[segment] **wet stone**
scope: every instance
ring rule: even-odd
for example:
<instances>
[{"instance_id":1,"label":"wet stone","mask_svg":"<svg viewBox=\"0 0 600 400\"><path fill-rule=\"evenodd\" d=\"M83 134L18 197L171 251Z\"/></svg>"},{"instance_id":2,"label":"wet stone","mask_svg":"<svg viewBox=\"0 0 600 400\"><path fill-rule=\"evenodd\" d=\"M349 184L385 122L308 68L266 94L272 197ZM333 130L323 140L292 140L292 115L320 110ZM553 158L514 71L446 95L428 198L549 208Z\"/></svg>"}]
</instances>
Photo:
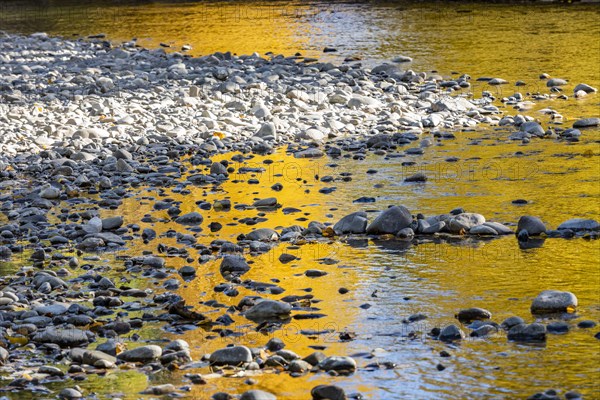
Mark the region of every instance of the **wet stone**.
<instances>
[{"instance_id":1,"label":"wet stone","mask_svg":"<svg viewBox=\"0 0 600 400\"><path fill-rule=\"evenodd\" d=\"M513 327L509 330L507 336L509 341L524 342L542 342L546 340L546 335L547 331L545 326L538 323L528 324L520 324Z\"/></svg>"},{"instance_id":2,"label":"wet stone","mask_svg":"<svg viewBox=\"0 0 600 400\"><path fill-rule=\"evenodd\" d=\"M313 400L346 400L346 395L343 389L337 386L333 385L318 385L311 390L311 395Z\"/></svg>"},{"instance_id":3,"label":"wet stone","mask_svg":"<svg viewBox=\"0 0 600 400\"><path fill-rule=\"evenodd\" d=\"M476 320L486 320L491 318L492 314L488 311L484 309L480 308L470 308L464 309L459 311L456 317L460 322L465 323L469 323Z\"/></svg>"},{"instance_id":4,"label":"wet stone","mask_svg":"<svg viewBox=\"0 0 600 400\"><path fill-rule=\"evenodd\" d=\"M271 393L265 391L259 390L250 390L245 392L241 395L240 400L277 400L277 396L276 396Z\"/></svg>"},{"instance_id":5,"label":"wet stone","mask_svg":"<svg viewBox=\"0 0 600 400\"><path fill-rule=\"evenodd\" d=\"M159 346L153 345L148 345L146 346L141 346L131 350L128 350L117 355L117 358L122 361L129 362L134 362L147 363L158 359L162 354L162 350Z\"/></svg>"},{"instance_id":6,"label":"wet stone","mask_svg":"<svg viewBox=\"0 0 600 400\"><path fill-rule=\"evenodd\" d=\"M224 348L211 353L209 360L211 364L219 366L222 365L226 365L239 366L245 363L248 363L252 361L252 355L250 349L244 346L234 346L232 347Z\"/></svg>"},{"instance_id":7,"label":"wet stone","mask_svg":"<svg viewBox=\"0 0 600 400\"><path fill-rule=\"evenodd\" d=\"M531 313L551 313L570 312L574 311L577 306L578 302L576 297L573 293L554 290L545 290L538 295L533 301L531 307Z\"/></svg>"},{"instance_id":8,"label":"wet stone","mask_svg":"<svg viewBox=\"0 0 600 400\"><path fill-rule=\"evenodd\" d=\"M466 338L464 332L456 325L452 324L442 329L438 336L438 340L446 342L450 342Z\"/></svg>"}]
</instances>

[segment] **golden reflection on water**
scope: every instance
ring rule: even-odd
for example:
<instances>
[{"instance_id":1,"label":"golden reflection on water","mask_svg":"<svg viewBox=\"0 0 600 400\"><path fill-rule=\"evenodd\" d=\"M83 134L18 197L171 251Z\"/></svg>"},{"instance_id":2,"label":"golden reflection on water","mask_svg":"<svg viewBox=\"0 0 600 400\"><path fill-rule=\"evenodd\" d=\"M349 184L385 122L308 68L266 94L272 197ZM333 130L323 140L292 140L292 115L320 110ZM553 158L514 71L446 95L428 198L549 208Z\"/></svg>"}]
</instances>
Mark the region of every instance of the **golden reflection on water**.
<instances>
[{"instance_id":1,"label":"golden reflection on water","mask_svg":"<svg viewBox=\"0 0 600 400\"><path fill-rule=\"evenodd\" d=\"M433 243L408 246L405 242L383 241L354 245L339 242L310 244L288 251L284 242L266 254L250 258L254 263L244 278L267 283L274 277L287 294L302 294L309 286L325 318L293 322L272 335L282 338L292 350L303 356L313 351L309 345L325 345L327 354L349 354L383 348L386 354L374 360L391 360L401 365L395 372L359 373L350 379L334 378L341 386L379 398L387 391L398 399L408 396L451 398L466 387L473 394L525 393L534 381L541 389L558 385L594 394L589 377L597 376L597 344L592 331L577 329L565 336L550 336L545 349L509 344L503 335L486 340L467 340L449 361L445 372L433 371L443 344L406 340L409 329L400 321L413 313L423 312L431 318L418 327L420 338L432 327L448 324L460 308L480 306L491 310L496 322L515 314L533 322L528 308L534 296L546 287L573 291L579 297L581 318L599 320L598 296L600 248L597 241L547 239L541 248L520 249L514 236L490 241L469 241L451 244ZM219 233L201 232L198 242L206 244L218 237L230 240L257 227L283 227L298 223L306 227L309 221L333 222L350 211L382 209L389 204L405 204L413 211L433 215L460 206L500 222L515 223L522 214L538 215L552 227L571 217L599 218L598 183L588 177L593 174L596 155L590 160L579 155L596 145L589 141L570 146L563 143L545 142L524 147L510 144L477 145L479 170L466 161L461 167L469 171L469 179L457 179L452 175L440 174L425 185L398 184L409 171L398 169L399 160L370 156L366 161L334 160L339 165L332 168L330 159L298 160L279 152L273 156L252 158L247 165L267 167L265 173L235 174L216 191L195 188L190 195L166 194L181 203L184 213L197 209L195 201L231 198L233 207L236 203L250 204L256 199L275 195L283 207L295 207L303 212L285 215L281 210L266 212L267 221L250 227L228 224L245 217L257 216L257 210L206 211L204 226L215 220L224 226ZM247 334L238 338L208 338L211 334L199 329L181 335L192 344L194 359L232 342L261 347L271 337L257 333L244 317L234 316L235 323L227 328ZM242 296L256 293L240 287L240 295L232 299L211 289L223 280L218 273L219 260L196 266L199 276L178 291L190 305L211 297L228 306L237 304ZM283 373L257 376L258 386L289 398L301 398L311 385L333 381L327 374L294 379ZM429 173L450 154L466 160L473 150L466 143L476 133L459 133L459 138L438 149L430 149L417 164ZM243 378L209 380L208 387L192 387L196 397L219 390L243 392ZM124 213L131 223L152 210L152 202L141 206L133 197L116 213ZM338 176L351 170L354 181L323 184L314 180L314 174ZM336 330L315 339L297 334L300 329ZM356 342L341 343L336 334L346 330L359 333ZM302 273L311 267L329 272L326 277L310 279ZM284 251L300 256L300 260L282 265L277 259ZM377 202L364 205L350 202L363 195L376 196ZM500 162L502 173L484 174L490 162ZM170 258L166 264L176 270L187 263L180 258ZM196 309L215 318L223 313L197 304ZM328 195L317 192L322 186L336 186L338 191ZM511 200L525 197L532 204L524 206L511 205ZM530 162L539 166L522 177L520 170ZM322 265L316 260L325 257L340 261L336 265ZM155 223L155 230L181 229L170 224ZM504 157L519 149L527 152L522 158ZM282 192L273 192L269 187L276 182L284 183ZM371 166L380 169L374 179L365 173ZM259 178L260 185L249 185L243 181L251 177ZM388 184L375 192L371 187L379 181ZM336 292L342 286L351 290L344 297ZM554 157L567 150L578 157ZM565 174L562 179L549 179L556 171ZM166 382L173 377L159 375L156 382ZM365 311L358 307L366 302L373 306ZM175 244L173 239L159 239L160 243ZM360 366L374 361L358 358ZM266 158L275 161L269 166L261 162ZM563 369L551 366L559 359ZM296 222L297 217L307 217L307 221ZM308 183L299 186L297 178ZM157 335L174 338L180 335ZM147 248L157 246L155 240ZM589 131L596 138L598 131Z\"/></svg>"}]
</instances>

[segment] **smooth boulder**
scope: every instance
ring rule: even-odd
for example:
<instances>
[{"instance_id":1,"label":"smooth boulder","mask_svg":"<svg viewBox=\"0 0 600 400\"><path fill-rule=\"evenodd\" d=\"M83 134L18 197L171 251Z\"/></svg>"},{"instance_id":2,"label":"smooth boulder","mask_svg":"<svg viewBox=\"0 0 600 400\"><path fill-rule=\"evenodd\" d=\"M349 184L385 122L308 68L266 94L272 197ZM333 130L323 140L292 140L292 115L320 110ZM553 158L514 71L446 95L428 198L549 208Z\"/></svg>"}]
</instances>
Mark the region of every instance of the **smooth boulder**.
<instances>
[{"instance_id":1,"label":"smooth boulder","mask_svg":"<svg viewBox=\"0 0 600 400\"><path fill-rule=\"evenodd\" d=\"M552 290L545 290L540 293L533 301L531 305L531 312L535 314L544 313L550 313L571 312L575 310L578 304L577 298L573 293L564 291Z\"/></svg>"},{"instance_id":2,"label":"smooth boulder","mask_svg":"<svg viewBox=\"0 0 600 400\"><path fill-rule=\"evenodd\" d=\"M245 312L245 316L249 319L254 321L258 321L267 319L287 317L291 312L292 308L290 304L283 302L272 300L263 300L253 306Z\"/></svg>"},{"instance_id":3,"label":"smooth boulder","mask_svg":"<svg viewBox=\"0 0 600 400\"><path fill-rule=\"evenodd\" d=\"M232 346L234 347L229 347L215 351L210 355L209 360L211 364L219 366L224 365L228 365L237 366L242 364L252 362L252 354L249 348L245 346Z\"/></svg>"},{"instance_id":4,"label":"smooth boulder","mask_svg":"<svg viewBox=\"0 0 600 400\"><path fill-rule=\"evenodd\" d=\"M117 355L117 359L127 362L136 362L147 363L158 359L162 356L162 351L161 347L154 345L146 345L148 346L143 346L130 350L125 351Z\"/></svg>"},{"instance_id":5,"label":"smooth boulder","mask_svg":"<svg viewBox=\"0 0 600 400\"><path fill-rule=\"evenodd\" d=\"M590 219L580 219L571 219L564 222L558 226L557 230L563 230L568 229L576 232L579 231L596 231L600 230L600 223L594 220Z\"/></svg>"},{"instance_id":6,"label":"smooth boulder","mask_svg":"<svg viewBox=\"0 0 600 400\"><path fill-rule=\"evenodd\" d=\"M334 232L338 235L347 234L362 234L366 232L368 222L367 217L367 212L359 211L345 216L336 223L333 227Z\"/></svg>"},{"instance_id":7,"label":"smooth boulder","mask_svg":"<svg viewBox=\"0 0 600 400\"><path fill-rule=\"evenodd\" d=\"M517 226L517 234L524 230L531 236L537 236L541 234L546 232L546 227L544 223L538 218L533 216L522 216L519 220Z\"/></svg>"},{"instance_id":8,"label":"smooth boulder","mask_svg":"<svg viewBox=\"0 0 600 400\"><path fill-rule=\"evenodd\" d=\"M410 226L412 222L412 216L409 210L403 206L392 206L378 215L375 219L367 228L366 233L369 234L397 234L400 230Z\"/></svg>"},{"instance_id":9,"label":"smooth boulder","mask_svg":"<svg viewBox=\"0 0 600 400\"><path fill-rule=\"evenodd\" d=\"M524 342L541 342L546 340L546 328L544 325L537 323L530 324L519 324L515 326L510 329L507 336L509 341Z\"/></svg>"}]
</instances>

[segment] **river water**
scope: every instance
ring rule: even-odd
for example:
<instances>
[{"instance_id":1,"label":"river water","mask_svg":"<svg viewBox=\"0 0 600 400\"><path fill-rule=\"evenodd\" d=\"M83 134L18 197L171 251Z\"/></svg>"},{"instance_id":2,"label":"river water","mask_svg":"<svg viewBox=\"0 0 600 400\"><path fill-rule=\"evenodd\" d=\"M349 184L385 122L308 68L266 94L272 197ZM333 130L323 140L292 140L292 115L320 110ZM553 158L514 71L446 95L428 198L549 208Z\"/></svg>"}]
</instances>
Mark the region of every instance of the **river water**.
<instances>
[{"instance_id":1,"label":"river water","mask_svg":"<svg viewBox=\"0 0 600 400\"><path fill-rule=\"evenodd\" d=\"M310 346L326 346L325 354L354 355L360 368L351 378L312 374L295 379L282 372L255 376L256 386L286 399L303 399L316 384L331 382L371 399L440 398L522 398L544 389L578 390L589 398L600 398L599 341L593 337L599 329L580 329L575 326L582 319L600 320L600 249L598 241L550 239L524 250L512 236L489 241L433 242L411 245L398 241L335 241L288 248L283 244L253 260L252 270L243 277L266 283L276 278L286 294L305 294L310 287L324 318L294 321L270 335L282 338L290 349L304 356L313 351ZM600 87L600 15L598 5L527 5L443 4L263 2L217 2L205 3L157 2L60 5L55 2L9 2L0 5L0 29L28 33L38 31L69 37L103 33L114 43L137 38L139 44L151 48L167 42L175 49L189 43L195 56L224 50L246 55L253 52L291 55L297 52L337 63L355 55L371 66L404 54L415 59L405 67L420 71L502 77L511 83L494 89L475 81L472 90L495 90L499 97L514 94L516 79L528 82L521 92L548 92L538 75L542 73ZM507 141L508 130L482 126L471 131L456 132L457 140L443 141L422 156L386 157L371 155L363 160L341 159L297 160L284 152L247 160L246 165L265 167L265 172L255 174L261 184L247 185L250 174L236 174L216 191L198 187L186 196L166 190L165 196L182 202L183 213L196 210L195 201L230 198L233 205L275 195L282 206L300 208L300 213L266 212L265 221L251 227L238 224L240 218L257 216L256 210L205 213L205 223L219 221L224 228L215 234L204 230L197 239L205 245L218 238L230 240L257 227L275 228L314 221L333 222L354 210L381 210L392 204L404 204L412 211L430 215L461 207L496 221L514 224L521 215L536 215L553 228L569 218L600 218L600 131L587 129L577 144L535 139L528 145ZM550 335L545 346L513 344L502 334L450 346L427 339L426 331L452 322L458 309L478 306L491 310L495 322L516 314L533 323L529 309L532 299L543 289L569 290L579 297L578 318L570 322L572 329L567 335ZM271 336L256 333L246 319L236 315L230 329L240 335L223 337L199 329L176 334L148 324L140 333L143 339L157 340L183 338L191 344L193 359L231 343L262 347ZM184 372L210 373L206 366L188 371L163 372L149 376L131 371L120 371L78 382L83 389L103 395L120 392L132 399L150 384L181 382ZM190 305L216 319L224 310L199 304L212 298L228 306L255 292L242 288L235 299L212 290L221 280L218 261L195 265L199 276L177 291ZM580 117L599 116L600 97L593 95L583 99L541 101L530 113L546 126L552 122L535 110L549 106L563 114L565 126ZM144 188L112 214L125 216L125 223L138 223L141 215L152 212L153 198L160 198L156 188ZM248 389L245 377L213 378L204 386L193 386L189 397L202 399L219 390L238 394ZM403 184L403 178L421 170L431 178L425 185ZM339 177L349 171L353 179L325 184L314 179L314 175ZM393 361L398 368L370 371L364 366L377 361ZM404 325L401 320L417 312L430 316L419 324ZM155 244L137 243L123 254L138 255L145 249L155 250ZM328 271L324 278L308 278L302 273L309 268ZM141 276L128 283L141 289L155 285ZM277 258L283 253L296 254L301 259L284 265ZM175 223L152 223L158 232L181 228ZM342 330L356 333L355 341L341 342L337 336ZM352 203L361 196L375 196L375 204ZM178 258L169 258L167 264L175 270L186 264ZM102 256L102 264L118 264L115 253ZM0 263L0 270L10 271L20 265ZM276 194L269 188L279 181L285 188ZM337 188L331 195L318 192L324 186ZM320 335L302 335L301 330L326 331ZM514 199L527 199L528 205L513 205ZM439 351L448 350L451 358L439 358ZM505 113L515 115L516 111L498 104ZM337 52L321 53L325 46L336 48ZM336 290L342 286L350 290L343 296ZM442 371L435 369L440 362L447 368ZM457 163L444 161L457 156Z\"/></svg>"}]
</instances>

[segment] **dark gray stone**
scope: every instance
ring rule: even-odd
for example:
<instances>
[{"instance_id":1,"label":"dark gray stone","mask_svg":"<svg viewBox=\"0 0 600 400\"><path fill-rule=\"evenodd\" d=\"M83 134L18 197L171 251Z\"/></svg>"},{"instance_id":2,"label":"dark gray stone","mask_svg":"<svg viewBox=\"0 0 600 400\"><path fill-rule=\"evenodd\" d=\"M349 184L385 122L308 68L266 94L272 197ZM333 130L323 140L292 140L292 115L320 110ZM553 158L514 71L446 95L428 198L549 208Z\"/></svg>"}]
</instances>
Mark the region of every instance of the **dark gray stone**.
<instances>
[{"instance_id":1,"label":"dark gray stone","mask_svg":"<svg viewBox=\"0 0 600 400\"><path fill-rule=\"evenodd\" d=\"M537 236L545 232L546 232L546 228L543 222L539 218L531 216L522 216L518 222L517 230L517 234L523 230L526 230L530 236Z\"/></svg>"},{"instance_id":2,"label":"dark gray stone","mask_svg":"<svg viewBox=\"0 0 600 400\"><path fill-rule=\"evenodd\" d=\"M347 234L364 234L368 223L367 216L366 212L359 211L345 216L336 223L333 227L334 232L338 235Z\"/></svg>"},{"instance_id":3,"label":"dark gray stone","mask_svg":"<svg viewBox=\"0 0 600 400\"><path fill-rule=\"evenodd\" d=\"M412 216L409 210L403 206L392 206L378 215L375 219L367 228L366 232L369 234L396 234L402 229L410 226L412 222Z\"/></svg>"},{"instance_id":4,"label":"dark gray stone","mask_svg":"<svg viewBox=\"0 0 600 400\"><path fill-rule=\"evenodd\" d=\"M212 353L209 358L210 363L217 366L224 365L230 365L237 366L242 364L252 362L252 354L249 348L244 346L234 346L218 350Z\"/></svg>"},{"instance_id":5,"label":"dark gray stone","mask_svg":"<svg viewBox=\"0 0 600 400\"><path fill-rule=\"evenodd\" d=\"M520 342L540 342L546 340L546 327L543 325L538 323L528 324L520 324L513 327L508 331L508 340Z\"/></svg>"}]
</instances>

